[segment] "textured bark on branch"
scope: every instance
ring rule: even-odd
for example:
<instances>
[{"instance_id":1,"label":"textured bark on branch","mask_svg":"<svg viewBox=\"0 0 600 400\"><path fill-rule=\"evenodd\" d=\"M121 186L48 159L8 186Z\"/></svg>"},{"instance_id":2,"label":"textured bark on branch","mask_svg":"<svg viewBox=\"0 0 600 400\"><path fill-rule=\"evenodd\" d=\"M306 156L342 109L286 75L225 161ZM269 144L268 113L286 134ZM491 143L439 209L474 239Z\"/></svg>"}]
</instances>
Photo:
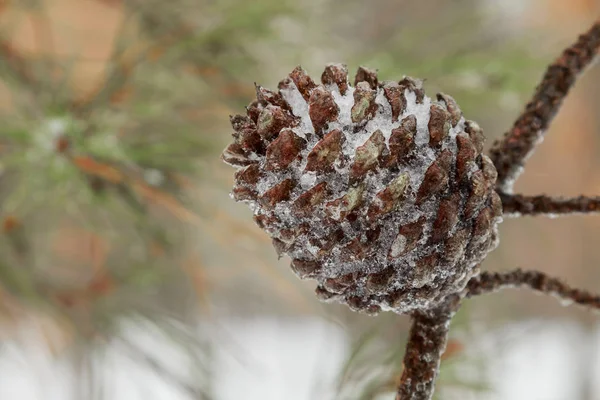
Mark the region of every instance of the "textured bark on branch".
<instances>
[{"instance_id":1,"label":"textured bark on branch","mask_svg":"<svg viewBox=\"0 0 600 400\"><path fill-rule=\"evenodd\" d=\"M506 133L504 138L496 142L490 151L490 156L498 172L497 186L501 191L510 193L514 181L522 171L525 161L532 153L550 124L577 77L596 57L600 48L600 20L599 20L571 46L552 64L548 68L541 82L538 86L532 98L509 132Z\"/></svg>"},{"instance_id":2,"label":"textured bark on branch","mask_svg":"<svg viewBox=\"0 0 600 400\"><path fill-rule=\"evenodd\" d=\"M493 293L503 289L512 288L528 288L541 293L555 297L564 303L574 303L589 309L600 309L600 296L579 289L573 288L561 281L560 279L548 276L542 272L536 271L526 271L519 269L508 272L483 272L479 276L472 279L465 290L465 297L469 298L480 295Z\"/></svg>"},{"instance_id":3,"label":"textured bark on branch","mask_svg":"<svg viewBox=\"0 0 600 400\"><path fill-rule=\"evenodd\" d=\"M544 195L530 196L526 196L518 194L511 194L499 193L503 206L503 215L510 217L530 216L543 215L551 216L558 215L583 214L600 213L600 197L594 197L580 196L572 198L553 197Z\"/></svg>"},{"instance_id":4,"label":"textured bark on branch","mask_svg":"<svg viewBox=\"0 0 600 400\"><path fill-rule=\"evenodd\" d=\"M431 400L434 390L435 380L438 374L441 357L445 349L451 319L460 306L460 298L457 294L447 298L445 302L433 310L426 312L418 312L412 315L412 325L404 359L404 368L397 394L396 400Z\"/></svg>"}]
</instances>

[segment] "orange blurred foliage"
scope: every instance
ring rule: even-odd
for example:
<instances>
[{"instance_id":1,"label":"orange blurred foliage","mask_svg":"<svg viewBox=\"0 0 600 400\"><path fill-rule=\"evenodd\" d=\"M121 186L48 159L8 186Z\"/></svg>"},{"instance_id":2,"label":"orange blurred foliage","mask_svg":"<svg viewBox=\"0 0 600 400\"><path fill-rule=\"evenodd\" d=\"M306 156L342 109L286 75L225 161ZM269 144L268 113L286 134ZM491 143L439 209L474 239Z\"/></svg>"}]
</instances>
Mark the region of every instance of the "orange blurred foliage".
<instances>
[{"instance_id":1,"label":"orange blurred foliage","mask_svg":"<svg viewBox=\"0 0 600 400\"><path fill-rule=\"evenodd\" d=\"M5 217L3 221L3 230L5 233L9 233L19 227L21 223L20 223L19 219L14 216L8 215L10 216Z\"/></svg>"},{"instance_id":2,"label":"orange blurred foliage","mask_svg":"<svg viewBox=\"0 0 600 400\"><path fill-rule=\"evenodd\" d=\"M124 178L121 172L115 168L109 165L98 162L91 158L87 156L75 156L72 160L75 165L83 172L89 175L98 177L112 183L122 183Z\"/></svg>"}]
</instances>

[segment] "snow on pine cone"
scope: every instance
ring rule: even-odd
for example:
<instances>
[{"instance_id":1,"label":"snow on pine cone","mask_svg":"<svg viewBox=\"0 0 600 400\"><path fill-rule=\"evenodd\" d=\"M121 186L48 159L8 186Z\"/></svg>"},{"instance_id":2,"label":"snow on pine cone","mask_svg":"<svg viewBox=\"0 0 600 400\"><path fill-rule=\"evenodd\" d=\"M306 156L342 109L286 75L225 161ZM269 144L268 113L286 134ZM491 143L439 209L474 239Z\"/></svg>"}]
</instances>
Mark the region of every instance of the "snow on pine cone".
<instances>
[{"instance_id":1,"label":"snow on pine cone","mask_svg":"<svg viewBox=\"0 0 600 400\"><path fill-rule=\"evenodd\" d=\"M497 173L489 158L481 154L484 140L483 132L476 123L465 119L453 97L440 93L435 101L425 95L420 81L406 76L400 81L379 82L375 71L361 67L356 74L354 86L349 83L346 65L332 64L327 66L321 77L322 84L317 84L299 67L280 83L278 93L257 86L257 99L247 107L247 114L231 117L235 140L221 155L224 161L238 168L232 195L236 200L248 202L258 225L270 235L280 256L286 253L292 260L291 267L299 277L318 280L316 292L320 300L344 302L353 309L372 314L387 310L403 313L431 308L446 296L460 291L478 270L477 265L497 244L497 223L501 221L502 204L494 189Z\"/></svg>"}]
</instances>

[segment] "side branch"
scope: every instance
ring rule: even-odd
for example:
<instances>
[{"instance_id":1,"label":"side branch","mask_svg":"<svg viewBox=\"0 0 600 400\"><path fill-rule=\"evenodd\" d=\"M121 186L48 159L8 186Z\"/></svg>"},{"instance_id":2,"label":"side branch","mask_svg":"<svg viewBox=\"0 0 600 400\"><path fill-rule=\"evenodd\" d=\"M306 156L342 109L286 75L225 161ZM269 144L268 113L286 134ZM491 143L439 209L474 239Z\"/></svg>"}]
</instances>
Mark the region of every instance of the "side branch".
<instances>
[{"instance_id":1,"label":"side branch","mask_svg":"<svg viewBox=\"0 0 600 400\"><path fill-rule=\"evenodd\" d=\"M435 380L438 374L441 357L446 347L447 337L451 319L460 306L460 296L450 296L445 302L436 309L426 312L418 312L413 315L412 325L404 359L404 368L397 394L396 400L429 400L433 396Z\"/></svg>"},{"instance_id":2,"label":"side branch","mask_svg":"<svg viewBox=\"0 0 600 400\"><path fill-rule=\"evenodd\" d=\"M543 215L551 216L558 215L585 214L600 213L600 197L591 197L581 196L573 198L567 198L553 197L544 195L532 196L526 196L518 194L513 195L504 193L498 193L502 201L503 209L503 213L508 217L512 216L516 217L528 215L532 216Z\"/></svg>"},{"instance_id":3,"label":"side branch","mask_svg":"<svg viewBox=\"0 0 600 400\"><path fill-rule=\"evenodd\" d=\"M600 310L600 296L592 294L583 290L572 288L557 278L550 277L539 271L524 271L520 269L504 273L492 272L484 272L470 281L465 290L465 297L469 298L480 295L493 293L503 289L512 288L529 288L541 293L553 296L565 303L574 303L590 309Z\"/></svg>"},{"instance_id":4,"label":"side branch","mask_svg":"<svg viewBox=\"0 0 600 400\"><path fill-rule=\"evenodd\" d=\"M497 188L505 192L510 192L514 181L520 173L528 156L532 153L550 124L577 77L593 60L600 50L600 19L585 34L581 35L575 43L564 51L562 55L552 64L548 68L541 82L538 86L532 98L514 124L511 130L505 134L504 138L495 143L490 151L490 156L498 172Z\"/></svg>"}]
</instances>

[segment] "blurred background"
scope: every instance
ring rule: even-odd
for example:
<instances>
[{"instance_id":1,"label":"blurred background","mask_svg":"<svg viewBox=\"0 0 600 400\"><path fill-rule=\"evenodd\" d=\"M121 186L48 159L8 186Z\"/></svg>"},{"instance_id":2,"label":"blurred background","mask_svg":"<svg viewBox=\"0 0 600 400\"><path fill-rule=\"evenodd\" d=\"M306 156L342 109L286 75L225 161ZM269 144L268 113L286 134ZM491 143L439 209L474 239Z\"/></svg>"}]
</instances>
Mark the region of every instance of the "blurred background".
<instances>
[{"instance_id":1,"label":"blurred background","mask_svg":"<svg viewBox=\"0 0 600 400\"><path fill-rule=\"evenodd\" d=\"M429 96L441 90L454 96L469 119L477 120L487 133L488 146L512 124L548 64L600 15L599 0L259 0L2 0L0 12L0 399L52 399L246 399L277 400L390 399L400 373L409 320L404 316L382 315L376 318L353 314L346 307L320 304L313 295L314 283L296 280L285 259L278 260L267 236L256 227L246 206L228 199L234 171L219 161L220 152L230 140L229 114L241 113L254 96L253 82L272 88L299 63L316 77L327 62L345 62L352 70L362 64L379 70L381 79L398 79L407 74L424 79ZM600 327L597 316L574 308L563 308L553 299L510 291L466 303L455 319L436 394L437 399L600 399ZM600 193L600 116L597 95L600 91L600 68L594 67L578 83L516 188L516 192L572 195ZM501 245L483 264L488 271L531 267L562 277L572 285L598 292L600 286L599 218L591 217L506 220L501 227Z\"/></svg>"}]
</instances>

